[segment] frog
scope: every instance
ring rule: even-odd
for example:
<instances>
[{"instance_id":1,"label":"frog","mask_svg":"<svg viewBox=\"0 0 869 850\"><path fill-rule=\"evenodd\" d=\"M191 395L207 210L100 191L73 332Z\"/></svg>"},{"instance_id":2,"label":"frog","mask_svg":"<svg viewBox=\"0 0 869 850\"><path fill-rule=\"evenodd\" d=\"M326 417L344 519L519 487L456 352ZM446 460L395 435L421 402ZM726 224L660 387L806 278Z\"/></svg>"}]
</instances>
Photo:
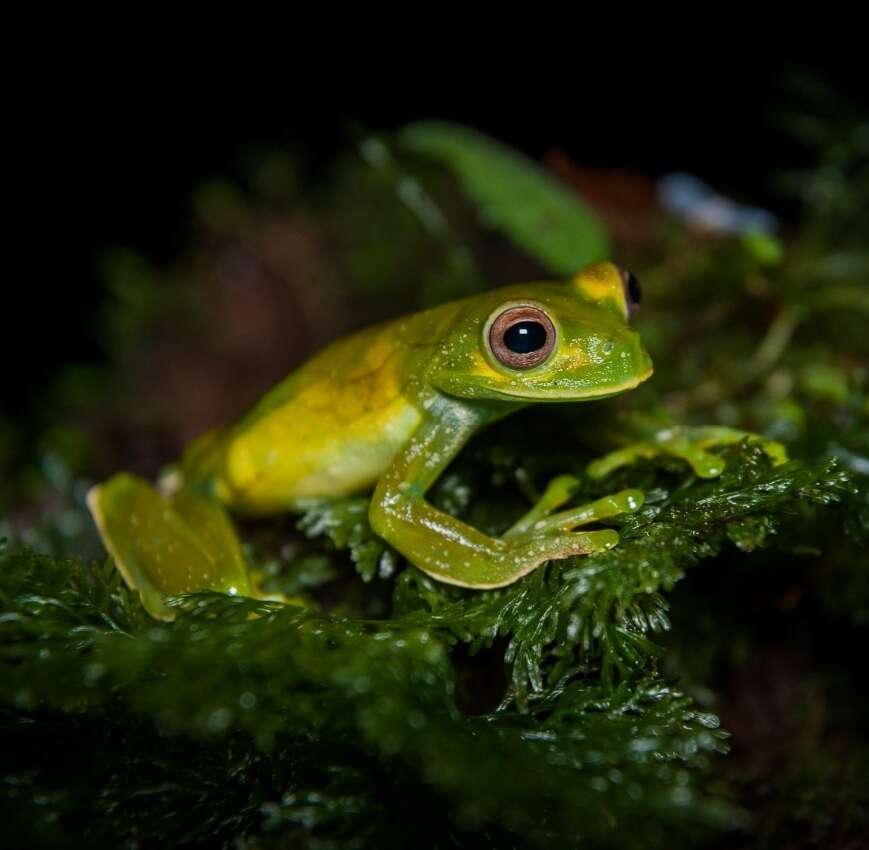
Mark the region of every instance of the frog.
<instances>
[{"instance_id":1,"label":"frog","mask_svg":"<svg viewBox=\"0 0 869 850\"><path fill-rule=\"evenodd\" d=\"M269 391L234 423L217 427L194 439L155 484L130 472L120 472L89 490L86 500L103 542L124 580L155 619L174 619L171 597L200 591L266 597L245 557L232 517L263 517L305 511L313 505L373 490L368 515L372 530L414 566L438 582L479 591L506 587L547 562L604 552L619 544L618 531L594 525L642 509L645 494L630 487L579 506L568 507L580 479L564 474L550 482L534 505L500 536L490 536L432 505L425 496L474 434L529 405L599 401L633 390L653 375L652 361L632 323L642 295L635 276L608 260L590 264L567 280L510 284L362 329L332 342ZM696 434L677 429L604 455L587 467L590 478L601 478L637 460L665 453L689 462L700 477L720 476L725 462L711 449L741 439L746 433L728 428L708 428Z\"/></svg>"}]
</instances>

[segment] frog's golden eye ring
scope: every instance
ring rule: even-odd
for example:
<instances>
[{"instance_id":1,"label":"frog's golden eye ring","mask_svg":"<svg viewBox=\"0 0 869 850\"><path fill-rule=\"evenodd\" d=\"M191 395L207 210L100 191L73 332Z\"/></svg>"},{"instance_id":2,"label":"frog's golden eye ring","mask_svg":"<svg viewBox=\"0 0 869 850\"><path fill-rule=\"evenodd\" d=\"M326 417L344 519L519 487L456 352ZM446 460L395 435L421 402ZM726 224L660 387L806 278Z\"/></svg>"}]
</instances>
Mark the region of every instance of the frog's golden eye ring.
<instances>
[{"instance_id":1,"label":"frog's golden eye ring","mask_svg":"<svg viewBox=\"0 0 869 850\"><path fill-rule=\"evenodd\" d=\"M627 308L628 320L632 319L636 314L639 308L642 298L641 286L638 280L631 272L624 269L619 269L623 284L625 301Z\"/></svg>"},{"instance_id":2,"label":"frog's golden eye ring","mask_svg":"<svg viewBox=\"0 0 869 850\"><path fill-rule=\"evenodd\" d=\"M556 331L553 322L543 310L530 305L522 305L508 308L495 318L490 327L488 337L489 346L495 358L505 366L515 369L528 369L543 363L553 351L556 343Z\"/></svg>"}]
</instances>

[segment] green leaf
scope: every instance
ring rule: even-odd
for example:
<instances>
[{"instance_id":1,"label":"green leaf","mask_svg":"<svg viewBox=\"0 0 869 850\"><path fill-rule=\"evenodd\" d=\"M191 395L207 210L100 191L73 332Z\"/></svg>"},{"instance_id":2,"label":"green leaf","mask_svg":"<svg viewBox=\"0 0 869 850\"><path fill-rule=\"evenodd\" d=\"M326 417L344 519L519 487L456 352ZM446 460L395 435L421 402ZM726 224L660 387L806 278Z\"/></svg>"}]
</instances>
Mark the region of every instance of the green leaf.
<instances>
[{"instance_id":1,"label":"green leaf","mask_svg":"<svg viewBox=\"0 0 869 850\"><path fill-rule=\"evenodd\" d=\"M567 278L589 263L607 258L610 252L609 241L603 224L578 194L561 184L529 159L474 130L453 124L424 122L407 126L400 133L400 143L408 149L436 160L455 173L465 191L478 206L484 224L506 234L521 248L553 273Z\"/></svg>"}]
</instances>

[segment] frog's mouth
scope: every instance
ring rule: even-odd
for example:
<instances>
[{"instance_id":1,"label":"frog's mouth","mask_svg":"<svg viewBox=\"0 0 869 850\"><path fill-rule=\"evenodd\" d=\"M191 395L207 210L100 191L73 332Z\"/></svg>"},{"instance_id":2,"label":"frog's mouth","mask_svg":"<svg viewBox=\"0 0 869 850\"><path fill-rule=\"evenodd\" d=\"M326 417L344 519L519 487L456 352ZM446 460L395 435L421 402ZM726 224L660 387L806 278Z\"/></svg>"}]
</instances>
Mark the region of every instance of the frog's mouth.
<instances>
[{"instance_id":1,"label":"frog's mouth","mask_svg":"<svg viewBox=\"0 0 869 850\"><path fill-rule=\"evenodd\" d=\"M537 388L532 385L528 385L513 390L502 385L493 385L486 388L491 397L510 401L561 402L606 399L634 389L653 375L654 368L650 366L647 371L616 384L591 386L584 388L573 386L553 386Z\"/></svg>"}]
</instances>

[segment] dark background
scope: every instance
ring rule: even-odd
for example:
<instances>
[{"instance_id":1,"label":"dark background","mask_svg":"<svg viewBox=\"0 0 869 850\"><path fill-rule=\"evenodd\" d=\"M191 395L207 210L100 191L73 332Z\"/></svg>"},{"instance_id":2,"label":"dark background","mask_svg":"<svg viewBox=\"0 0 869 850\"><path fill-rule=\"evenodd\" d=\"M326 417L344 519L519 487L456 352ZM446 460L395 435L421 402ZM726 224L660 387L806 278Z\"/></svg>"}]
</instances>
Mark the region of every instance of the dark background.
<instances>
[{"instance_id":1,"label":"dark background","mask_svg":"<svg viewBox=\"0 0 869 850\"><path fill-rule=\"evenodd\" d=\"M332 88L316 76L285 75L287 86L274 74L251 79L217 77L204 67L188 77L159 79L149 73L129 76L109 65L82 77L73 66L62 67L34 94L23 97L10 125L14 152L7 160L7 184L20 191L11 205L17 212L12 251L21 255L4 287L7 307L0 354L7 365L2 402L8 416L25 415L43 381L63 362L101 358L94 331L97 298L96 259L108 245L128 245L159 263L183 249L189 233L189 194L201 179L231 173L248 149L287 145L304 154L311 182L328 180L330 158L348 145L354 128L390 130L416 118L437 117L470 124L538 157L557 147L581 165L631 169L653 176L677 169L695 173L729 195L788 213L774 194L771 175L780 169L812 165L812 151L782 130L782 115L798 104L801 81L821 82L861 104L867 102L858 55L843 49L831 60L807 54L780 60L769 52L743 53L735 43L719 54L700 45L689 54L670 53L670 67L623 49L614 64L566 56L527 75L521 66L425 79L400 75Z\"/></svg>"}]
</instances>

